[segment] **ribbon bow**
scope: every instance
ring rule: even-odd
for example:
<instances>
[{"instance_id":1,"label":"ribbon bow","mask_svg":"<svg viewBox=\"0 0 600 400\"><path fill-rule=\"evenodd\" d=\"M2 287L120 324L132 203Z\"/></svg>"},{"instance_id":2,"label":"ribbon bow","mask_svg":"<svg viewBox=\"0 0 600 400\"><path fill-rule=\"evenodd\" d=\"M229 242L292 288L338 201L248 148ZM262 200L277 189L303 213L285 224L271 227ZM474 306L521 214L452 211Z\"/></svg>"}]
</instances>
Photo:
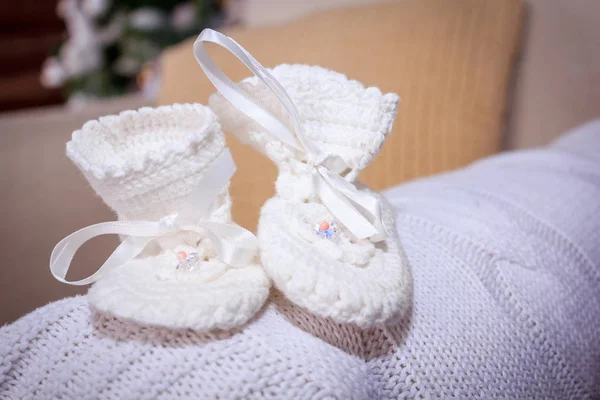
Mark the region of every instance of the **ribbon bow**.
<instances>
[{"instance_id":1,"label":"ribbon bow","mask_svg":"<svg viewBox=\"0 0 600 400\"><path fill-rule=\"evenodd\" d=\"M375 242L384 240L386 236L385 229L381 221L381 205L378 198L368 193L359 191L349 180L354 174L345 175L348 180L339 175L350 168L338 155L324 154L313 146L304 136L302 124L298 111L288 94L278 81L249 53L231 38L211 29L204 29L194 44L194 54L202 69L218 91L234 106L244 114L258 123L285 143L302 153L312 172L314 189L324 206L355 236L360 239L368 238ZM247 67L273 92L284 107L292 124L292 130L268 110L253 101L231 81L206 53L203 42L211 42L219 45L232 53Z\"/></svg>"},{"instance_id":2,"label":"ribbon bow","mask_svg":"<svg viewBox=\"0 0 600 400\"><path fill-rule=\"evenodd\" d=\"M208 221L211 207L219 195L227 186L236 169L230 152L226 149L211 165L206 171L200 182L192 192L186 204L180 212L157 221L113 221L92 225L75 232L61 240L53 249L50 260L50 269L54 277L61 282L73 285L83 285L90 284L102 278L106 273L139 255L152 240L181 232L195 233L209 239L215 246L219 257L223 262L238 268L246 266L255 255L258 248L258 241L252 233L237 225ZM108 234L115 234L128 236L96 272L89 277L76 281L67 281L65 278L75 253L87 241L95 237Z\"/></svg>"}]
</instances>

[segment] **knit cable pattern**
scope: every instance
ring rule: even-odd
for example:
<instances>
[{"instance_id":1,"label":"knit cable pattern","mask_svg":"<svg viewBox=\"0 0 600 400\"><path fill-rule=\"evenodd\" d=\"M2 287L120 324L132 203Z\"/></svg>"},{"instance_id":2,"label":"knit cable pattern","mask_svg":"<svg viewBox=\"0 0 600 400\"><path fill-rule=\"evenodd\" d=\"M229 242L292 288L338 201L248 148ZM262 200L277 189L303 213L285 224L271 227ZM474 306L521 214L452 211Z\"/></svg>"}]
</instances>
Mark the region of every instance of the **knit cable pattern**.
<instances>
[{"instance_id":1,"label":"knit cable pattern","mask_svg":"<svg viewBox=\"0 0 600 400\"><path fill-rule=\"evenodd\" d=\"M395 211L399 233L414 274L414 300L410 312L399 321L385 327L365 329L320 318L291 303L275 291L268 305L244 327L227 332L207 334L143 327L90 312L83 297L69 298L46 306L0 329L0 399L130 399L190 399L429 399L434 398L575 400L600 398L600 218L600 121L560 140L549 148L497 156L456 172L400 186L385 193Z\"/></svg>"}]
</instances>

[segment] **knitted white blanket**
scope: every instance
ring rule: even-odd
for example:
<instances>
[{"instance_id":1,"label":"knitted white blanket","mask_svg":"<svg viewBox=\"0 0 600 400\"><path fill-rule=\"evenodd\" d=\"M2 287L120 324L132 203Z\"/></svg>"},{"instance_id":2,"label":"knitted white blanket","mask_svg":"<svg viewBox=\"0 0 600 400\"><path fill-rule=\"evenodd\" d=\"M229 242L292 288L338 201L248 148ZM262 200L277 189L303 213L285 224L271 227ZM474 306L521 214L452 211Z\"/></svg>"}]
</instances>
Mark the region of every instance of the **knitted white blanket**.
<instances>
[{"instance_id":1,"label":"knitted white blanket","mask_svg":"<svg viewBox=\"0 0 600 400\"><path fill-rule=\"evenodd\" d=\"M600 122L582 127L546 149L505 154L479 162L463 170L407 184L388 191L386 195L395 208L400 236L414 275L413 313L398 325L364 331L313 317L274 293L268 306L248 325L236 331L210 335L139 327L89 312L85 297L70 298L45 306L0 330L0 399L143 399L147 398L340 399L440 398L573 399L600 398Z\"/></svg>"}]
</instances>

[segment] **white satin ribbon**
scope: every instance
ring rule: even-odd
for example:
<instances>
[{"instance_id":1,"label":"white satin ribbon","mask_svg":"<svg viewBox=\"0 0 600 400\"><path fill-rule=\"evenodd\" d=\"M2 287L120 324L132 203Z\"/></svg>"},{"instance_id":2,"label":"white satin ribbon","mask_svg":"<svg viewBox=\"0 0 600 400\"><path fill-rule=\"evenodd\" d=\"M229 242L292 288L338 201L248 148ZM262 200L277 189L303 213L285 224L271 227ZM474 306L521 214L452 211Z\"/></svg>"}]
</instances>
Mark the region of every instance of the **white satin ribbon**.
<instances>
[{"instance_id":1,"label":"white satin ribbon","mask_svg":"<svg viewBox=\"0 0 600 400\"><path fill-rule=\"evenodd\" d=\"M234 106L285 143L302 153L313 172L313 185L316 193L324 205L353 235L360 239L368 238L375 242L385 239L386 233L381 220L381 205L379 199L372 195L358 190L353 184L338 174L349 168L342 158L336 155L324 154L318 150L305 138L299 113L288 94L278 81L249 53L231 38L211 29L204 29L194 44L194 54L202 69L218 91ZM212 42L231 52L269 88L283 105L290 118L293 130L268 110L251 99L230 80L208 55L204 47L204 42Z\"/></svg>"},{"instance_id":2,"label":"white satin ribbon","mask_svg":"<svg viewBox=\"0 0 600 400\"><path fill-rule=\"evenodd\" d=\"M61 282L73 285L84 285L93 283L100 279L109 271L138 256L152 240L180 232L194 233L207 238L215 245L220 260L237 268L248 266L258 249L258 240L252 233L237 225L209 221L211 207L219 195L227 186L236 169L230 153L227 149L211 164L189 198L185 207L177 214L163 218L159 221L115 221L95 224L74 232L59 242L53 250L50 260L50 269L54 277ZM124 240L98 270L89 277L76 281L69 281L65 279L74 255L83 244L94 237L107 234L114 234L128 236Z\"/></svg>"}]
</instances>

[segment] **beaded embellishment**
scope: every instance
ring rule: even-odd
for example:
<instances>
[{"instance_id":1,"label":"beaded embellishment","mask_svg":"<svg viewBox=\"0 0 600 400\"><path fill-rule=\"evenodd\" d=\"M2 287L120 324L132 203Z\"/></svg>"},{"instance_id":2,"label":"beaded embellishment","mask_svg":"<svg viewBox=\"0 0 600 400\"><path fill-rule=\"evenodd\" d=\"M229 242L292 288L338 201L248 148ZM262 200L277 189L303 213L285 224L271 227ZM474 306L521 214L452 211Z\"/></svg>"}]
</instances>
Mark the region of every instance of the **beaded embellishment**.
<instances>
[{"instance_id":1,"label":"beaded embellishment","mask_svg":"<svg viewBox=\"0 0 600 400\"><path fill-rule=\"evenodd\" d=\"M186 271L191 271L195 269L196 265L196 261L200 258L198 253L193 252L188 255L185 251L179 251L177 254L178 263L176 267L177 270Z\"/></svg>"},{"instance_id":2,"label":"beaded embellishment","mask_svg":"<svg viewBox=\"0 0 600 400\"><path fill-rule=\"evenodd\" d=\"M323 239L336 239L338 235L338 231L336 223L333 221L323 221L315 226L315 231L317 236Z\"/></svg>"}]
</instances>

